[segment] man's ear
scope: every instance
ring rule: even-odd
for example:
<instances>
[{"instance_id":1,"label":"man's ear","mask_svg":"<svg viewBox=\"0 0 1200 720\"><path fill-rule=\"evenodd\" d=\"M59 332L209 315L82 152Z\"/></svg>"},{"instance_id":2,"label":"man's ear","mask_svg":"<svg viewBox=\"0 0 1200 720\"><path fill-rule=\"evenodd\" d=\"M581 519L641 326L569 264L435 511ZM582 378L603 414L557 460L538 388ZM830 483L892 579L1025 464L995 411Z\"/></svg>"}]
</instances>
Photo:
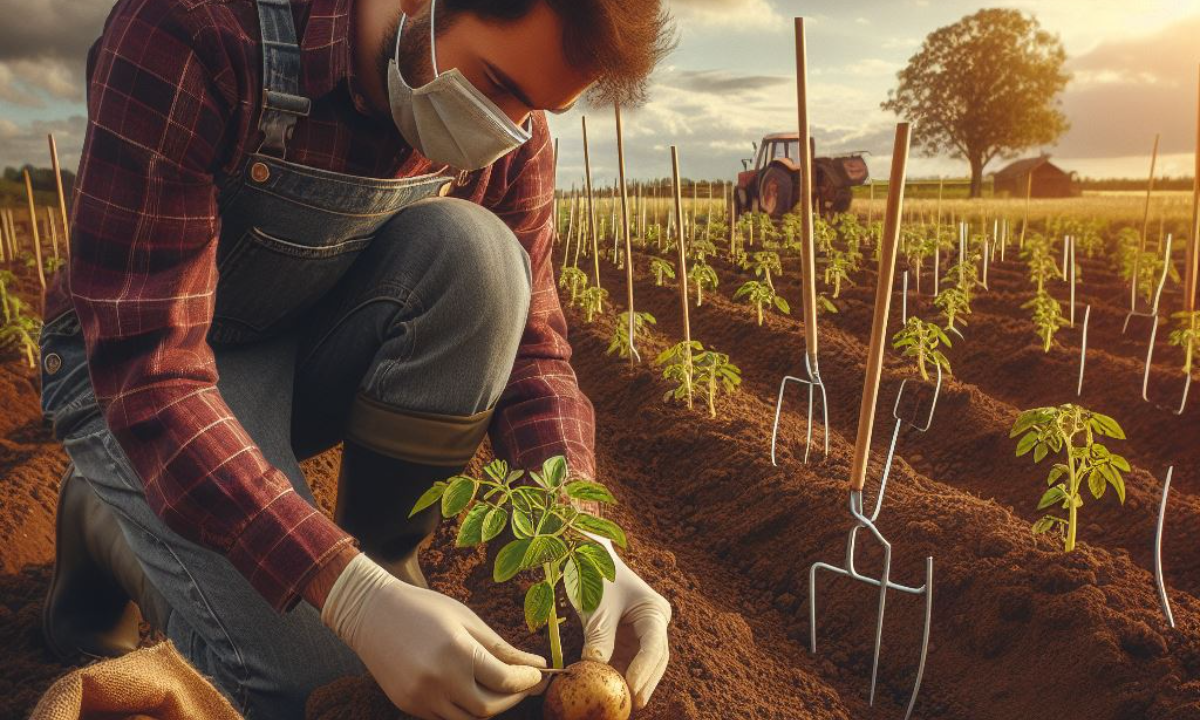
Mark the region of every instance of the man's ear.
<instances>
[{"instance_id":1,"label":"man's ear","mask_svg":"<svg viewBox=\"0 0 1200 720\"><path fill-rule=\"evenodd\" d=\"M413 17L425 11L430 5L430 0L400 0L400 8L402 12L410 17Z\"/></svg>"}]
</instances>

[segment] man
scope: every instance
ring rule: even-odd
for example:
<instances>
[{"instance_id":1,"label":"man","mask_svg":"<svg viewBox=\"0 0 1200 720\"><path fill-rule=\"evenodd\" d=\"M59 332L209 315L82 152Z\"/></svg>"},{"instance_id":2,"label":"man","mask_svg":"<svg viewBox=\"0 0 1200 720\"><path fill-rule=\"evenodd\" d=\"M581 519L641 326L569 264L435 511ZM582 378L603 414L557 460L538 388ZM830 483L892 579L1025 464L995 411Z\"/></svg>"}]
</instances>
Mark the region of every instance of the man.
<instances>
[{"instance_id":1,"label":"man","mask_svg":"<svg viewBox=\"0 0 1200 720\"><path fill-rule=\"evenodd\" d=\"M70 274L60 273L48 296L42 347L42 406L72 460L60 492L56 568L43 619L47 641L60 654L120 655L138 641L129 600L250 718L301 717L308 692L336 678L369 670L396 706L421 718L455 719L493 716L543 688L544 659L512 648L464 605L426 588L416 549L438 521L433 509L406 521L412 503L433 481L462 471L487 433L496 454L523 468L564 453L575 475L594 475L592 407L576 384L552 271L553 154L543 111L565 111L588 89L609 100L636 102L652 69L671 47L664 12L648 0L120 0L88 58L89 120L74 199ZM637 706L644 706L665 670L670 605L618 559L618 576L585 624L585 657L609 660L625 671ZM320 513L297 463L344 441L334 523Z\"/></svg>"}]
</instances>

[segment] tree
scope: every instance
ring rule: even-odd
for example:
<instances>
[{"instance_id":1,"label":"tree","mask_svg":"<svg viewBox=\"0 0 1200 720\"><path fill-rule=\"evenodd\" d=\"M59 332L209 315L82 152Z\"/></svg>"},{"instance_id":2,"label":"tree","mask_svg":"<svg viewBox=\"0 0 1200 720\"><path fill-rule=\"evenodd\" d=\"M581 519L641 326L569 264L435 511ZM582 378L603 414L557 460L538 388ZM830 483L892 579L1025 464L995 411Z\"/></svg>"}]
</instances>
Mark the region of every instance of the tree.
<instances>
[{"instance_id":1,"label":"tree","mask_svg":"<svg viewBox=\"0 0 1200 720\"><path fill-rule=\"evenodd\" d=\"M881 106L914 123L914 141L929 158L946 152L971 164L971 197L980 197L984 167L995 157L1013 157L1022 149L1054 143L1070 127L1057 99L1071 77L1062 70L1067 56L1058 37L1044 30L1033 16L1009 9L985 9L931 33L906 67L898 73L898 85Z\"/></svg>"}]
</instances>

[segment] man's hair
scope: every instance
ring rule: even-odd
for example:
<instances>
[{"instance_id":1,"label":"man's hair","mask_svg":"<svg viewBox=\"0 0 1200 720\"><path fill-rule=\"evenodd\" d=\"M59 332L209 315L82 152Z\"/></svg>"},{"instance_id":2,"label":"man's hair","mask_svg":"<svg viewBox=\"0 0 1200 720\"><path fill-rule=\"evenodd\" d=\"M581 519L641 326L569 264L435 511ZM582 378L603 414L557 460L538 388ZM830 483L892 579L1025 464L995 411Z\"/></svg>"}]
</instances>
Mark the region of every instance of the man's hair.
<instances>
[{"instance_id":1,"label":"man's hair","mask_svg":"<svg viewBox=\"0 0 1200 720\"><path fill-rule=\"evenodd\" d=\"M563 21L563 51L572 68L598 76L597 83L587 92L587 100L595 105L619 103L624 107L633 107L645 103L649 77L657 64L676 47L676 39L671 17L662 7L661 0L442 0L438 13L440 21L442 6L450 16L459 12L471 12L486 20L513 21L525 16L537 2L545 2Z\"/></svg>"}]
</instances>

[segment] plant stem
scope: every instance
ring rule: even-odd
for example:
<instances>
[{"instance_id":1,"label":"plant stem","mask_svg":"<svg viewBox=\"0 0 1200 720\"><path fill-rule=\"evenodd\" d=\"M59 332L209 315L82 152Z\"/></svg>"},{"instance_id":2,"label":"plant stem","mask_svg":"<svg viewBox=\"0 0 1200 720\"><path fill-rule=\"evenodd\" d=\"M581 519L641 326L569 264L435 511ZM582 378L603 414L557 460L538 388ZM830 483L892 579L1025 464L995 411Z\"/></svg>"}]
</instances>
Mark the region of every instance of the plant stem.
<instances>
[{"instance_id":1,"label":"plant stem","mask_svg":"<svg viewBox=\"0 0 1200 720\"><path fill-rule=\"evenodd\" d=\"M556 669L564 669L559 626L561 621L557 613L557 582L555 578L551 584L552 592L552 600L548 625L550 639L552 660L552 667ZM546 563L543 568L548 581L553 580L551 564Z\"/></svg>"},{"instance_id":2,"label":"plant stem","mask_svg":"<svg viewBox=\"0 0 1200 720\"><path fill-rule=\"evenodd\" d=\"M1065 545L1065 551L1069 552L1073 551L1076 542L1077 520L1077 508L1076 499L1079 491L1077 479L1076 480L1077 473L1074 459L1071 455L1071 445L1068 439L1067 446L1067 451L1071 494L1069 499L1070 505L1068 523L1068 534Z\"/></svg>"}]
</instances>

